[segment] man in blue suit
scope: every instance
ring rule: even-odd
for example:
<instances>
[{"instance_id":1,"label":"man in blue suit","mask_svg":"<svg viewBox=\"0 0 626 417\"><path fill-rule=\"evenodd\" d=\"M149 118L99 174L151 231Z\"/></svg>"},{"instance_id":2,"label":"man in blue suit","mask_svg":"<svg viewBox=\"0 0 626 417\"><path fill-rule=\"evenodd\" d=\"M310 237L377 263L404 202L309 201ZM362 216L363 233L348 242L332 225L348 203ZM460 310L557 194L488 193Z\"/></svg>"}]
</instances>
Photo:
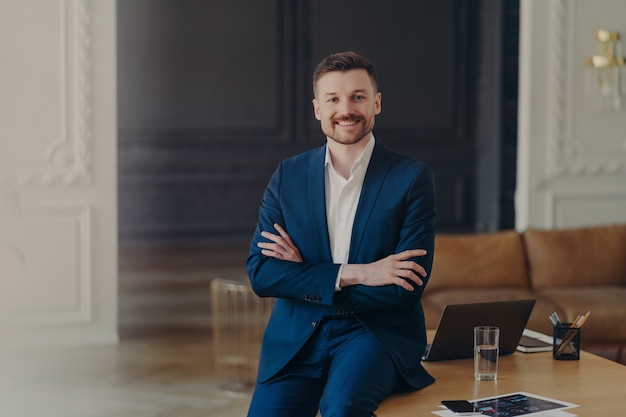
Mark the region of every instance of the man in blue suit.
<instances>
[{"instance_id":1,"label":"man in blue suit","mask_svg":"<svg viewBox=\"0 0 626 417\"><path fill-rule=\"evenodd\" d=\"M257 382L249 410L249 417L314 417L319 410L323 417L370 417L384 398L397 389L420 389L434 382L420 362L427 341L421 297L432 266L435 226L435 197L432 171L429 166L386 148L373 135L375 116L381 112L381 95L374 66L364 57L351 51L328 56L317 67L313 75L314 113L327 139L325 145L284 161L278 167L265 190L246 266L252 287L258 296L277 298L262 343Z\"/></svg>"}]
</instances>

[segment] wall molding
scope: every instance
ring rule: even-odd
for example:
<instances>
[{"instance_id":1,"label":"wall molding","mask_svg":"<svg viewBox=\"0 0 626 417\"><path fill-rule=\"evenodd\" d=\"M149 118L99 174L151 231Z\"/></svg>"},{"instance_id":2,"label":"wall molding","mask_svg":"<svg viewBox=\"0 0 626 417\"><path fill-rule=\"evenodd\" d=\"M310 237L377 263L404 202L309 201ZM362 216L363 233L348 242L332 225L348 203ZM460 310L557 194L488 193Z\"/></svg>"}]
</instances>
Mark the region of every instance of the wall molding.
<instances>
[{"instance_id":1,"label":"wall molding","mask_svg":"<svg viewBox=\"0 0 626 417\"><path fill-rule=\"evenodd\" d=\"M623 213L626 212L626 194L616 195L615 190L596 190L588 191L584 194L573 190L568 191L552 191L548 193L546 213L549 213L547 228L551 229L559 229L576 227L582 224L588 225L619 224L623 223ZM623 209L619 209L620 205Z\"/></svg>"},{"instance_id":2,"label":"wall molding","mask_svg":"<svg viewBox=\"0 0 626 417\"><path fill-rule=\"evenodd\" d=\"M91 184L91 57L90 14L87 0L64 0L59 3L58 18L57 22L59 29L58 37L61 67L61 78L57 86L60 90L61 106L59 125L59 138L52 138L52 143L49 142L46 149L24 149L19 156L9 154L0 156L0 179L10 182L17 186L64 186Z\"/></svg>"},{"instance_id":3,"label":"wall molding","mask_svg":"<svg viewBox=\"0 0 626 417\"><path fill-rule=\"evenodd\" d=\"M0 324L10 326L87 323L92 321L93 309L91 257L91 208L88 203L46 205L22 208L18 219L0 219L0 229L3 239L0 243L0 267L4 274L0 278ZM50 239L51 232L56 232L55 239Z\"/></svg>"},{"instance_id":4,"label":"wall molding","mask_svg":"<svg viewBox=\"0 0 626 417\"><path fill-rule=\"evenodd\" d=\"M596 177L621 175L626 173L626 146L599 151L586 145L584 138L577 137L572 133L574 92L581 85L574 78L574 65L584 65L575 59L575 48L577 39L575 35L576 2L567 0L550 1L549 25L548 78L548 99L547 132L548 136L546 177L538 183L538 189L544 189L550 180L565 177Z\"/></svg>"}]
</instances>

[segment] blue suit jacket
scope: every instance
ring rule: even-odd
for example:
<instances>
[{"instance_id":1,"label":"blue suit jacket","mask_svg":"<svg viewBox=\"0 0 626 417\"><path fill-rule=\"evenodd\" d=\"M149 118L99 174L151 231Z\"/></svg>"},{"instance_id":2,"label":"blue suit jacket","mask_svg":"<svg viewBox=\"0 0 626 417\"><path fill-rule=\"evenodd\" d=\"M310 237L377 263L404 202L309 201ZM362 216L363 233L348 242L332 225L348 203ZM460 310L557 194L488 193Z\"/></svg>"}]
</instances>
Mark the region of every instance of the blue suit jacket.
<instances>
[{"instance_id":1,"label":"blue suit jacket","mask_svg":"<svg viewBox=\"0 0 626 417\"><path fill-rule=\"evenodd\" d=\"M276 302L263 338L258 375L259 383L268 380L285 366L312 334L324 315L354 314L388 351L406 382L414 388L421 388L435 381L419 363L426 344L424 315L420 299L425 286L417 287L412 293L396 285L373 287L357 285L335 292L335 282L340 265L332 262L327 225L325 199L325 145L282 162L273 175L264 194L246 268L254 291L260 297L276 297ZM366 174L353 226L349 258L349 263L370 263L407 249L427 249L428 255L415 259L430 274L433 256L435 225L435 197L432 171L429 166L392 151L377 141ZM299 263L263 256L256 244L263 239L261 231L275 232L274 223L283 225L299 249L304 262Z\"/></svg>"}]
</instances>

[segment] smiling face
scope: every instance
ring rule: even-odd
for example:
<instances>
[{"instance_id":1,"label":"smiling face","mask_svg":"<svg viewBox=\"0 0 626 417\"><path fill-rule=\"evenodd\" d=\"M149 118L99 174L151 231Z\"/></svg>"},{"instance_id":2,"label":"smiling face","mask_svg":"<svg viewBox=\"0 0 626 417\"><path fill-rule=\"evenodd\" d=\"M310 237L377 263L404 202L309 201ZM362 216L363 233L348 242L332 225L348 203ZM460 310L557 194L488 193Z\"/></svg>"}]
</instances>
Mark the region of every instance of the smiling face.
<instances>
[{"instance_id":1,"label":"smiling face","mask_svg":"<svg viewBox=\"0 0 626 417\"><path fill-rule=\"evenodd\" d=\"M344 145L354 144L359 142L370 134L374 126L375 118L381 111L381 94L376 91L373 82L365 69L353 69L346 71L334 71L326 73L319 78L315 86L315 97L313 101L314 111L316 119L320 121L322 130L328 139Z\"/></svg>"}]
</instances>

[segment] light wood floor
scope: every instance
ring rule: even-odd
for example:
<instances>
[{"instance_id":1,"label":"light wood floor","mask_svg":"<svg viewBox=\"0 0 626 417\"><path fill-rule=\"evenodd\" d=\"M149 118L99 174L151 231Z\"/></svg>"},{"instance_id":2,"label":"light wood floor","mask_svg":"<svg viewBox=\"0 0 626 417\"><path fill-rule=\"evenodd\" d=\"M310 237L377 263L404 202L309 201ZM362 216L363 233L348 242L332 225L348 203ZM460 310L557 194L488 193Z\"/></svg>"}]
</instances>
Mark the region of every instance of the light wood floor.
<instances>
[{"instance_id":1,"label":"light wood floor","mask_svg":"<svg viewBox=\"0 0 626 417\"><path fill-rule=\"evenodd\" d=\"M136 247L120 249L119 300L120 344L116 346L56 349L10 352L0 357L0 385L1 415L9 417L227 417L245 416L249 400L249 392L232 392L221 389L212 357L209 292L211 280L216 277L245 281L244 265L247 248L233 246L218 249L197 247L152 249Z\"/></svg>"}]
</instances>

